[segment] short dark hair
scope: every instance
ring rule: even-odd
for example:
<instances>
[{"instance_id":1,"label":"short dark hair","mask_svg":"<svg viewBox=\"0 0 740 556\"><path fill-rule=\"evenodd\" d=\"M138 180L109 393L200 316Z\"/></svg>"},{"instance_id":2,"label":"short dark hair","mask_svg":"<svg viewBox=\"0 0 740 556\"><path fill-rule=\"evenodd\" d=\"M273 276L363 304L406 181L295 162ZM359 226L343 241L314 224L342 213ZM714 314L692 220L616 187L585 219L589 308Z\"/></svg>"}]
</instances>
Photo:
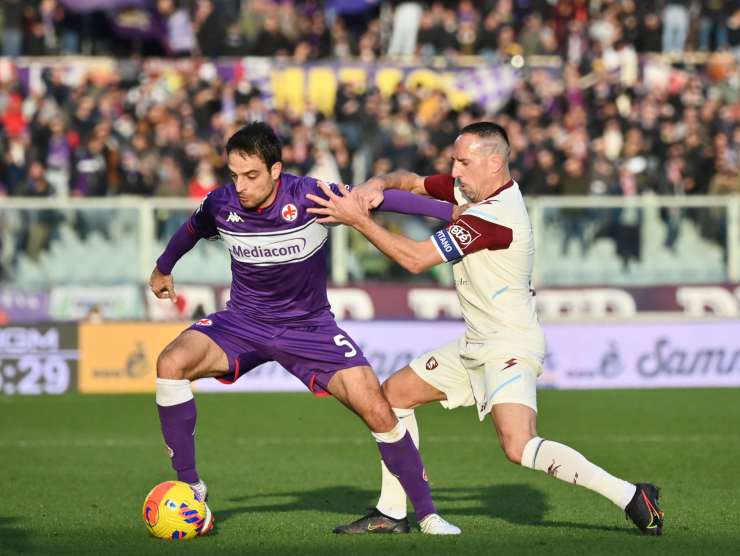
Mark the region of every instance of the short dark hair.
<instances>
[{"instance_id":1,"label":"short dark hair","mask_svg":"<svg viewBox=\"0 0 740 556\"><path fill-rule=\"evenodd\" d=\"M460 135L465 134L470 134L485 138L490 138L496 136L500 136L503 140L509 149L510 145L507 132L501 125L492 122L484 121L469 124L460 130Z\"/></svg>"},{"instance_id":2,"label":"short dark hair","mask_svg":"<svg viewBox=\"0 0 740 556\"><path fill-rule=\"evenodd\" d=\"M282 146L280 141L272 128L263 122L253 121L240 129L229 138L226 147L226 151L227 157L233 152L241 153L256 156L264 162L269 170L276 163L282 161Z\"/></svg>"}]
</instances>

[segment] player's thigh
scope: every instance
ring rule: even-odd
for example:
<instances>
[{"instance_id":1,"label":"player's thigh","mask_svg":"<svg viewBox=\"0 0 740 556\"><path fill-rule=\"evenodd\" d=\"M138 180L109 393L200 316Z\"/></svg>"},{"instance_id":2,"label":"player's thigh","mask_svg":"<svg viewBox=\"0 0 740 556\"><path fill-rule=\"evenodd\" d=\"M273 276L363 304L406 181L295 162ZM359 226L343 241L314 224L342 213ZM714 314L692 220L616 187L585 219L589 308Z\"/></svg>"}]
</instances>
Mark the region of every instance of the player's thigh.
<instances>
[{"instance_id":1,"label":"player's thigh","mask_svg":"<svg viewBox=\"0 0 740 556\"><path fill-rule=\"evenodd\" d=\"M508 357L493 358L485 364L484 387L484 395L487 403L481 408L481 417L485 411L490 412L502 448L510 460L518 463L525 445L529 440L537 435L536 428L537 407L536 398L536 381L538 373L538 367L523 359Z\"/></svg>"},{"instance_id":2,"label":"player's thigh","mask_svg":"<svg viewBox=\"0 0 740 556\"><path fill-rule=\"evenodd\" d=\"M497 405L508 404L516 404L528 407L536 416L537 408L537 379L539 372L539 366L524 358L513 357L508 355L498 356L492 354L483 365L470 370L471 383L478 401L481 418L490 413L492 408Z\"/></svg>"},{"instance_id":3,"label":"player's thigh","mask_svg":"<svg viewBox=\"0 0 740 556\"><path fill-rule=\"evenodd\" d=\"M456 339L432 351L423 354L410 362L409 367L416 377L431 388L420 391L422 396L416 400L422 403L426 401L438 400L445 407L449 409L474 405L476 402L471 385L469 374L459 356L461 339ZM399 401L394 395L394 402Z\"/></svg>"},{"instance_id":4,"label":"player's thigh","mask_svg":"<svg viewBox=\"0 0 740 556\"><path fill-rule=\"evenodd\" d=\"M389 377L382 385L382 391L392 408L409 409L434 401L441 401L447 399L445 393L419 377L419 376L410 366L406 366Z\"/></svg>"},{"instance_id":5,"label":"player's thigh","mask_svg":"<svg viewBox=\"0 0 740 556\"><path fill-rule=\"evenodd\" d=\"M194 380L207 377L221 376L229 371L229 363L225 352L217 343L208 336L196 330L189 329L184 331L160 353L157 363L157 376L161 378Z\"/></svg>"},{"instance_id":6,"label":"player's thigh","mask_svg":"<svg viewBox=\"0 0 740 556\"><path fill-rule=\"evenodd\" d=\"M377 377L369 366L362 365L337 371L328 382L327 389L333 396L363 419L363 420L373 432L387 432L395 426L397 420L390 407L387 400L383 397Z\"/></svg>"}]
</instances>

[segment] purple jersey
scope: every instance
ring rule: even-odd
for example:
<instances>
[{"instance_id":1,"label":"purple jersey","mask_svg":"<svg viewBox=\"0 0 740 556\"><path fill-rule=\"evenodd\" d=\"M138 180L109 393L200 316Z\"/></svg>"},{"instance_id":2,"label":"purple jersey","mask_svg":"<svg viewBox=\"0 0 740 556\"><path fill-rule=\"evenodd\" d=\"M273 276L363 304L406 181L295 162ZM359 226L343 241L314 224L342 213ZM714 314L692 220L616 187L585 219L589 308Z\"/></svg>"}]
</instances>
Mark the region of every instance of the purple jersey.
<instances>
[{"instance_id":1,"label":"purple jersey","mask_svg":"<svg viewBox=\"0 0 740 556\"><path fill-rule=\"evenodd\" d=\"M282 173L274 202L268 207L261 209L246 209L240 204L234 184L229 184L210 193L190 218L187 228L196 237L224 240L230 255L232 275L231 298L226 307L250 320L297 325L325 323L333 318L327 296L327 251L328 227L317 222L317 217L305 210L315 205L305 197L307 193L322 194L315 178L298 176ZM332 189L336 192L338 186L331 184Z\"/></svg>"}]
</instances>

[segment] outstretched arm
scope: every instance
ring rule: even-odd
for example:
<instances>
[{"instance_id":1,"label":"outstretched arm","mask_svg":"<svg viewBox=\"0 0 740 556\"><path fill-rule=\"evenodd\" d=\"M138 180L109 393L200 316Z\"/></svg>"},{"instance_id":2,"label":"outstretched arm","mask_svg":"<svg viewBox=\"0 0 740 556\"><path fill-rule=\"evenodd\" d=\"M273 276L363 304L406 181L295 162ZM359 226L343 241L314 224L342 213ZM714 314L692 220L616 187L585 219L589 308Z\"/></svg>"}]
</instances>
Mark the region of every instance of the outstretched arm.
<instances>
[{"instance_id":1,"label":"outstretched arm","mask_svg":"<svg viewBox=\"0 0 740 556\"><path fill-rule=\"evenodd\" d=\"M453 219L455 205L444 201L440 201L416 194L404 191L393 189L385 191L383 202L374 209L379 212L391 212L407 214L427 216L448 222Z\"/></svg>"},{"instance_id":2,"label":"outstretched arm","mask_svg":"<svg viewBox=\"0 0 740 556\"><path fill-rule=\"evenodd\" d=\"M338 196L323 184L319 184L325 197L309 194L308 198L317 204L317 208L308 208L309 212L325 217L319 222L339 222L352 226L360 232L382 252L412 273L420 273L437 264L444 261L431 240L421 241L415 241L389 231L375 223L369 215L366 208L366 201L354 191L348 192L340 191Z\"/></svg>"},{"instance_id":3,"label":"outstretched arm","mask_svg":"<svg viewBox=\"0 0 740 556\"><path fill-rule=\"evenodd\" d=\"M383 212L391 212L405 214L425 216L449 222L456 217L458 207L451 203L415 194L397 189L392 189L376 198L372 195L368 196L369 189L362 190L360 186L354 186L324 182L320 180L314 180L311 189L314 195L323 196L321 184L325 185L332 192L337 193L351 190L356 191L360 198L364 200L368 209ZM311 200L311 196L306 195Z\"/></svg>"},{"instance_id":4,"label":"outstretched arm","mask_svg":"<svg viewBox=\"0 0 740 556\"><path fill-rule=\"evenodd\" d=\"M384 191L388 189L398 189L412 193L428 196L424 183L424 177L414 173L403 170L398 170L388 174L376 176L357 186L359 188L366 188L369 190Z\"/></svg>"}]
</instances>

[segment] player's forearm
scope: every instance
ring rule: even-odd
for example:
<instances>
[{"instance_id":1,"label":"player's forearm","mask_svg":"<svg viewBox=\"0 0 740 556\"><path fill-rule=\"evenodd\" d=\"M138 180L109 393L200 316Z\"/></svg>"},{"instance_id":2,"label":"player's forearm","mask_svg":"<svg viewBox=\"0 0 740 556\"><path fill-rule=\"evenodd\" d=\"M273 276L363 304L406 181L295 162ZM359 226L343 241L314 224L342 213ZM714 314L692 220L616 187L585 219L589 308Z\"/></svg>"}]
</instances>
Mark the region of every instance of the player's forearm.
<instances>
[{"instance_id":1,"label":"player's forearm","mask_svg":"<svg viewBox=\"0 0 740 556\"><path fill-rule=\"evenodd\" d=\"M200 238L190 230L190 222L186 221L172 236L165 249L156 262L157 269L164 275L169 275L177 262L183 255L193 248Z\"/></svg>"},{"instance_id":2,"label":"player's forearm","mask_svg":"<svg viewBox=\"0 0 740 556\"><path fill-rule=\"evenodd\" d=\"M414 173L403 170L398 170L375 178L381 181L384 190L393 189L399 189L408 192L428 196L424 184L424 179L420 176Z\"/></svg>"},{"instance_id":3,"label":"player's forearm","mask_svg":"<svg viewBox=\"0 0 740 556\"><path fill-rule=\"evenodd\" d=\"M433 199L397 189L391 189L385 191L383 203L376 210L382 212L390 212L426 216L438 219L447 222L452 221L453 205L450 203Z\"/></svg>"},{"instance_id":4,"label":"player's forearm","mask_svg":"<svg viewBox=\"0 0 740 556\"><path fill-rule=\"evenodd\" d=\"M419 247L422 242L418 242L398 234L392 233L376 223L369 216L354 226L362 234L385 255L413 274L417 274L426 270L438 262L425 261L421 255L423 251Z\"/></svg>"}]
</instances>

